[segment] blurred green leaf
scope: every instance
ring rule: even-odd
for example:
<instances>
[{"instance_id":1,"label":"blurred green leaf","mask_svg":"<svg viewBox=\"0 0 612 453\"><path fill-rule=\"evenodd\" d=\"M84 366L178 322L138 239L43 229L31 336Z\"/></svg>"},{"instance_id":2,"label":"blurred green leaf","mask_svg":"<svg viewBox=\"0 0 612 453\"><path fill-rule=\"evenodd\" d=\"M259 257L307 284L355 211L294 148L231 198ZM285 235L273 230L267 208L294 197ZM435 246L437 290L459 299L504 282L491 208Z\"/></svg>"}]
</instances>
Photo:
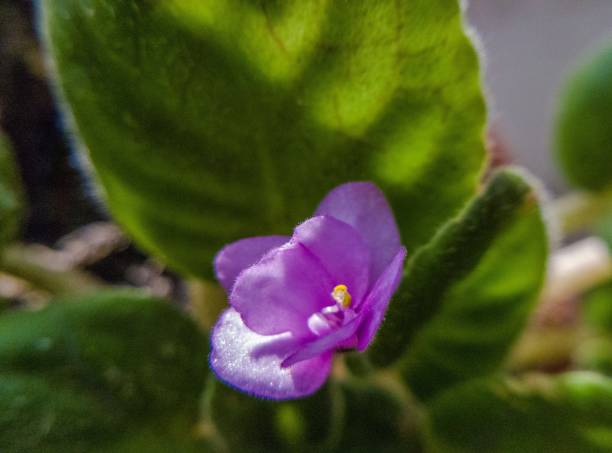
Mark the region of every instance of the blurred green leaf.
<instances>
[{"instance_id":1,"label":"blurred green leaf","mask_svg":"<svg viewBox=\"0 0 612 453\"><path fill-rule=\"evenodd\" d=\"M610 118L612 114L612 47L606 49L577 71L569 82L563 97L557 121L557 153L559 161L568 179L575 185L588 190L597 191L609 188L612 184L612 127L610 127Z\"/></svg>"},{"instance_id":2,"label":"blurred green leaf","mask_svg":"<svg viewBox=\"0 0 612 453\"><path fill-rule=\"evenodd\" d=\"M206 373L206 341L191 321L167 302L130 291L110 291L85 298L54 302L49 308L36 312L11 312L0 318L0 450L12 452L41 451L49 452L84 451L129 437L130 433L160 425L156 431L161 440L165 434L174 436L179 426L186 443L192 434L199 410L199 401Z\"/></svg>"},{"instance_id":3,"label":"blurred green leaf","mask_svg":"<svg viewBox=\"0 0 612 453\"><path fill-rule=\"evenodd\" d=\"M119 432L123 429L122 422L126 420L126 414L119 408L114 406L102 398L69 386L58 385L42 376L29 376L25 374L14 374L3 370L0 374L0 450L11 453L39 451L66 452L83 452L106 443L109 433Z\"/></svg>"},{"instance_id":4,"label":"blurred green leaf","mask_svg":"<svg viewBox=\"0 0 612 453\"><path fill-rule=\"evenodd\" d=\"M612 380L596 374L587 372L575 372L555 377L545 376L530 376L521 380L496 378L468 382L445 392L432 403L429 417L430 449L435 452L546 453L608 452L612 450Z\"/></svg>"},{"instance_id":5,"label":"blurred green leaf","mask_svg":"<svg viewBox=\"0 0 612 453\"><path fill-rule=\"evenodd\" d=\"M282 402L258 399L238 392L220 383L216 383L211 402L211 418L227 444L230 451L247 451L251 452L288 451L293 452L322 451L332 425L332 404L329 384L311 397L303 400Z\"/></svg>"},{"instance_id":6,"label":"blurred green leaf","mask_svg":"<svg viewBox=\"0 0 612 453\"><path fill-rule=\"evenodd\" d=\"M384 323L370 352L371 360L380 365L387 365L399 359L398 366L413 392L422 398L428 398L437 392L460 381L492 372L498 367L523 326L540 290L545 270L548 245L546 232L535 191L519 171L505 170L495 174L482 194L472 201L462 215L443 228L432 241L417 254L407 267L405 278L389 309Z\"/></svg>"},{"instance_id":7,"label":"blurred green leaf","mask_svg":"<svg viewBox=\"0 0 612 453\"><path fill-rule=\"evenodd\" d=\"M344 418L342 434L334 451L352 453L367 453L371 452L392 453L421 452L421 447L417 424L417 415L412 406L383 386L375 385L368 381L352 380L341 384L344 401Z\"/></svg>"},{"instance_id":8,"label":"blurred green leaf","mask_svg":"<svg viewBox=\"0 0 612 453\"><path fill-rule=\"evenodd\" d=\"M212 402L212 418L227 443L230 451L268 452L277 451L300 453L319 452L331 453L336 452L357 453L374 451L387 453L396 452L419 451L419 440L416 429L416 416L402 400L387 389L364 380L352 380L340 382L329 382L313 396L303 400L283 402L260 400L237 392L218 383Z\"/></svg>"},{"instance_id":9,"label":"blurred green leaf","mask_svg":"<svg viewBox=\"0 0 612 453\"><path fill-rule=\"evenodd\" d=\"M387 193L398 216L404 243L411 249L425 242L442 223L457 212L474 191L485 158L481 136L486 115L480 87L477 55L464 34L457 0L369 0L365 2L244 0L170 0L162 2L127 0L43 0L45 34L57 71L60 87L91 158L113 214L142 246L182 271L210 277L212 257L222 245L245 236L290 232L296 223L309 216L327 191L346 180L373 180Z\"/></svg>"},{"instance_id":10,"label":"blurred green leaf","mask_svg":"<svg viewBox=\"0 0 612 453\"><path fill-rule=\"evenodd\" d=\"M19 231L23 215L23 192L14 157L8 140L0 131L0 245L3 245L15 239Z\"/></svg>"},{"instance_id":11,"label":"blurred green leaf","mask_svg":"<svg viewBox=\"0 0 612 453\"><path fill-rule=\"evenodd\" d=\"M582 336L584 337L577 350L575 359L579 367L600 371L608 375L612 375L612 281L595 288L585 295L582 301L581 306L583 310L583 318L585 325L585 331Z\"/></svg>"},{"instance_id":12,"label":"blurred green leaf","mask_svg":"<svg viewBox=\"0 0 612 453\"><path fill-rule=\"evenodd\" d=\"M607 244L609 249L612 250L612 201L611 204L611 209L606 213L596 222L595 227L595 233L599 235Z\"/></svg>"}]
</instances>

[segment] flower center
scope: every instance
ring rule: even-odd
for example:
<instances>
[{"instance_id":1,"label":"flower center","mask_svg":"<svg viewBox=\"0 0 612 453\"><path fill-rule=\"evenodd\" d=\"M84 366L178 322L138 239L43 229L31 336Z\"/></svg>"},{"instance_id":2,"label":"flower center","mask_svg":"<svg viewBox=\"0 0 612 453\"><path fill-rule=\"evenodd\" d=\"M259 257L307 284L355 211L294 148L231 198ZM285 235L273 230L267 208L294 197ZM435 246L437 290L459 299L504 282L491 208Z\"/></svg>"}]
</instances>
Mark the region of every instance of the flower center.
<instances>
[{"instance_id":1,"label":"flower center","mask_svg":"<svg viewBox=\"0 0 612 453\"><path fill-rule=\"evenodd\" d=\"M308 325L311 331L317 335L322 335L328 333L332 330L341 326L356 316L355 312L351 309L352 298L346 285L341 284L334 287L330 295L335 302L335 304L324 307L322 310L311 315L308 320Z\"/></svg>"},{"instance_id":2,"label":"flower center","mask_svg":"<svg viewBox=\"0 0 612 453\"><path fill-rule=\"evenodd\" d=\"M350 294L346 285L341 284L336 286L335 286L331 294L331 296L337 303L342 309L347 309L351 306L352 298Z\"/></svg>"}]
</instances>

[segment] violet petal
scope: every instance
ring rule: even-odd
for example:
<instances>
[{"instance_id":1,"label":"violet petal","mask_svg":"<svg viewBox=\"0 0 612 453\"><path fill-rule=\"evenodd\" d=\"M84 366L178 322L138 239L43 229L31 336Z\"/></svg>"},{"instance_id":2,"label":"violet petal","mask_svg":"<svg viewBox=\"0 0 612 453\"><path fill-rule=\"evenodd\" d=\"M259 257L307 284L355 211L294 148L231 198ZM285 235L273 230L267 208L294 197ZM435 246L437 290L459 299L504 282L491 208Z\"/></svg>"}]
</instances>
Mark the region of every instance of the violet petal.
<instances>
[{"instance_id":1,"label":"violet petal","mask_svg":"<svg viewBox=\"0 0 612 453\"><path fill-rule=\"evenodd\" d=\"M278 247L289 241L290 238L286 236L260 236L239 240L224 247L216 256L214 262L214 266L217 279L229 294L238 275L245 269L253 265L269 251L274 248Z\"/></svg>"},{"instance_id":2,"label":"violet petal","mask_svg":"<svg viewBox=\"0 0 612 453\"><path fill-rule=\"evenodd\" d=\"M246 325L252 330L263 335L272 335L290 331L297 337L312 337L312 333L309 329L307 323L309 316L330 304L330 292L334 285L333 281L317 259L304 247L296 242L292 241L266 254L257 264L248 268L238 276L229 299L230 303L241 315Z\"/></svg>"},{"instance_id":3,"label":"violet petal","mask_svg":"<svg viewBox=\"0 0 612 453\"><path fill-rule=\"evenodd\" d=\"M383 319L390 300L400 283L403 271L406 254L406 249L402 246L391 262L383 272L372 288L363 306L362 310L366 310L364 313L364 319L357 334L359 340L357 346L358 351L363 351L371 342Z\"/></svg>"},{"instance_id":4,"label":"violet petal","mask_svg":"<svg viewBox=\"0 0 612 453\"><path fill-rule=\"evenodd\" d=\"M354 335L360 326L361 318L356 318L328 334L306 344L284 360L281 366L287 367L321 355L338 348Z\"/></svg>"},{"instance_id":5,"label":"violet petal","mask_svg":"<svg viewBox=\"0 0 612 453\"><path fill-rule=\"evenodd\" d=\"M368 248L361 236L354 228L343 222L328 216L318 216L305 221L296 228L292 239L306 247L319 261L322 267L326 269L332 278L334 285L329 288L330 293L335 285L342 284L346 285L354 301L362 300L368 289L368 280L370 253Z\"/></svg>"},{"instance_id":6,"label":"violet petal","mask_svg":"<svg viewBox=\"0 0 612 453\"><path fill-rule=\"evenodd\" d=\"M354 227L362 236L371 251L370 264L370 281L375 282L385 268L391 261L401 244L399 232L391 209L383 193L374 184L367 182L356 182L344 184L332 190L322 201L316 211L315 215L326 215L334 217Z\"/></svg>"},{"instance_id":7,"label":"violet petal","mask_svg":"<svg viewBox=\"0 0 612 453\"><path fill-rule=\"evenodd\" d=\"M326 380L331 370L331 352L301 362L289 367L282 367L281 363L286 356L287 352L300 346L288 333L272 336L262 336L250 330L243 322L239 313L231 308L223 313L215 326L212 336L212 350L210 356L211 367L219 379L234 387L259 397L280 400L298 398L314 393Z\"/></svg>"}]
</instances>

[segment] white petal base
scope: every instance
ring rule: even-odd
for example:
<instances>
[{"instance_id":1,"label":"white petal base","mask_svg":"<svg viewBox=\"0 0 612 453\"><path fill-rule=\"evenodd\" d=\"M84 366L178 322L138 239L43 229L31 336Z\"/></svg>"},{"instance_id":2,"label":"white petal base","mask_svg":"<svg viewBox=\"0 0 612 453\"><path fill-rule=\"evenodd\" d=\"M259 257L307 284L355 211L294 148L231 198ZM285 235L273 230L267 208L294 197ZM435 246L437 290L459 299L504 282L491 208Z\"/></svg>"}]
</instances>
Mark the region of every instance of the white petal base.
<instances>
[{"instance_id":1,"label":"white petal base","mask_svg":"<svg viewBox=\"0 0 612 453\"><path fill-rule=\"evenodd\" d=\"M328 352L285 368L280 365L285 358L299 348L299 344L287 333L270 336L260 335L252 331L245 325L237 311L231 308L223 313L214 329L212 337L212 350L210 356L210 364L217 377L229 385L247 393L264 398L280 400L300 398L314 393L326 380L331 370L332 354Z\"/></svg>"}]
</instances>

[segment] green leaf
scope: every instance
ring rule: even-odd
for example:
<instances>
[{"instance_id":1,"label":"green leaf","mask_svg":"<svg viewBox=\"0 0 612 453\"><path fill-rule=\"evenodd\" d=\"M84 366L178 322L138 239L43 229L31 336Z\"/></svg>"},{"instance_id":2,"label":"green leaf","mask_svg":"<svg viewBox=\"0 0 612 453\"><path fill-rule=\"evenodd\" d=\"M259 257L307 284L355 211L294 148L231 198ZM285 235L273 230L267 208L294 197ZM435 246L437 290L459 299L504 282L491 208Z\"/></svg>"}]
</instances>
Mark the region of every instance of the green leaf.
<instances>
[{"instance_id":1,"label":"green leaf","mask_svg":"<svg viewBox=\"0 0 612 453\"><path fill-rule=\"evenodd\" d=\"M23 213L23 193L20 179L10 145L7 138L0 131L0 245L3 245L15 239L19 231L21 225Z\"/></svg>"},{"instance_id":2,"label":"green leaf","mask_svg":"<svg viewBox=\"0 0 612 453\"><path fill-rule=\"evenodd\" d=\"M320 451L325 443L332 425L332 416L330 386L326 386L313 396L304 400L283 402L262 400L238 392L216 381L214 391L211 401L210 416L221 435L225 440L230 451L268 452L273 451Z\"/></svg>"},{"instance_id":3,"label":"green leaf","mask_svg":"<svg viewBox=\"0 0 612 453\"><path fill-rule=\"evenodd\" d=\"M103 399L67 386L55 385L42 376L31 376L3 371L0 374L0 446L4 452L15 452L46 451L83 452L106 443L108 434L122 429L121 422L126 419L126 414Z\"/></svg>"},{"instance_id":4,"label":"green leaf","mask_svg":"<svg viewBox=\"0 0 612 453\"><path fill-rule=\"evenodd\" d=\"M594 289L584 296L581 306L583 310L583 317L585 325L585 332L582 332L583 340L579 345L576 354L575 360L578 366L585 368L602 372L608 375L612 375L612 280Z\"/></svg>"},{"instance_id":5,"label":"green leaf","mask_svg":"<svg viewBox=\"0 0 612 453\"><path fill-rule=\"evenodd\" d=\"M334 452L367 453L371 452L390 453L421 452L420 435L417 430L418 416L414 408L405 401L405 397L401 397L391 392L389 383L383 381L381 385L375 385L370 381L351 380L340 384L343 395L343 418L342 431Z\"/></svg>"},{"instance_id":6,"label":"green leaf","mask_svg":"<svg viewBox=\"0 0 612 453\"><path fill-rule=\"evenodd\" d=\"M386 387L387 382L375 386L371 381L353 379L337 383L333 378L314 396L303 400L282 402L260 400L237 392L220 384L216 386L212 401L211 417L225 440L230 451L266 452L275 451L302 453L313 452L338 452L355 453L376 451L388 453L395 452L418 451L419 439L416 430L416 414L409 411L408 405Z\"/></svg>"},{"instance_id":7,"label":"green leaf","mask_svg":"<svg viewBox=\"0 0 612 453\"><path fill-rule=\"evenodd\" d=\"M597 191L609 188L612 184L612 129L609 124L612 113L612 47L606 49L577 71L569 82L563 97L557 121L557 157L568 179L577 186L588 190Z\"/></svg>"},{"instance_id":8,"label":"green leaf","mask_svg":"<svg viewBox=\"0 0 612 453\"><path fill-rule=\"evenodd\" d=\"M611 251L612 249L612 201L611 203L610 210L603 215L595 224L595 233L599 235L606 243Z\"/></svg>"},{"instance_id":9,"label":"green leaf","mask_svg":"<svg viewBox=\"0 0 612 453\"><path fill-rule=\"evenodd\" d=\"M212 256L226 243L246 236L290 232L296 223L310 216L327 191L348 180L373 180L386 192L398 216L404 243L412 250L426 241L443 222L456 213L475 190L485 156L481 137L486 114L480 88L477 55L464 34L457 0L368 0L357 4L327 0L305 1L241 0L170 0L162 2L127 0L43 0L44 33L56 67L60 87L94 165L112 213L144 248L181 270L200 276L210 276Z\"/></svg>"},{"instance_id":10,"label":"green leaf","mask_svg":"<svg viewBox=\"0 0 612 453\"><path fill-rule=\"evenodd\" d=\"M445 392L431 404L429 419L429 429L431 437L431 451L442 452L468 453L476 452L499 453L506 452L545 453L608 452L612 450L612 380L593 373L575 372L556 377L532 376L521 380L500 378L472 381Z\"/></svg>"},{"instance_id":11,"label":"green leaf","mask_svg":"<svg viewBox=\"0 0 612 453\"><path fill-rule=\"evenodd\" d=\"M160 438L180 431L185 439L189 439L199 411L199 399L206 373L206 341L192 321L167 302L130 291L110 291L85 298L54 302L49 308L36 312L10 312L0 318L0 446L13 445L8 451L84 451L102 444L121 441L131 433L157 426Z\"/></svg>"},{"instance_id":12,"label":"green leaf","mask_svg":"<svg viewBox=\"0 0 612 453\"><path fill-rule=\"evenodd\" d=\"M539 292L544 276L548 247L546 231L534 189L517 171L505 170L495 174L482 194L470 203L462 215L444 227L427 246L422 249L407 266L403 283L390 305L385 321L370 352L371 360L380 365L387 365L399 359L398 366L413 392L422 398L427 398L446 387L466 379L492 372L498 367L523 326Z\"/></svg>"}]
</instances>

